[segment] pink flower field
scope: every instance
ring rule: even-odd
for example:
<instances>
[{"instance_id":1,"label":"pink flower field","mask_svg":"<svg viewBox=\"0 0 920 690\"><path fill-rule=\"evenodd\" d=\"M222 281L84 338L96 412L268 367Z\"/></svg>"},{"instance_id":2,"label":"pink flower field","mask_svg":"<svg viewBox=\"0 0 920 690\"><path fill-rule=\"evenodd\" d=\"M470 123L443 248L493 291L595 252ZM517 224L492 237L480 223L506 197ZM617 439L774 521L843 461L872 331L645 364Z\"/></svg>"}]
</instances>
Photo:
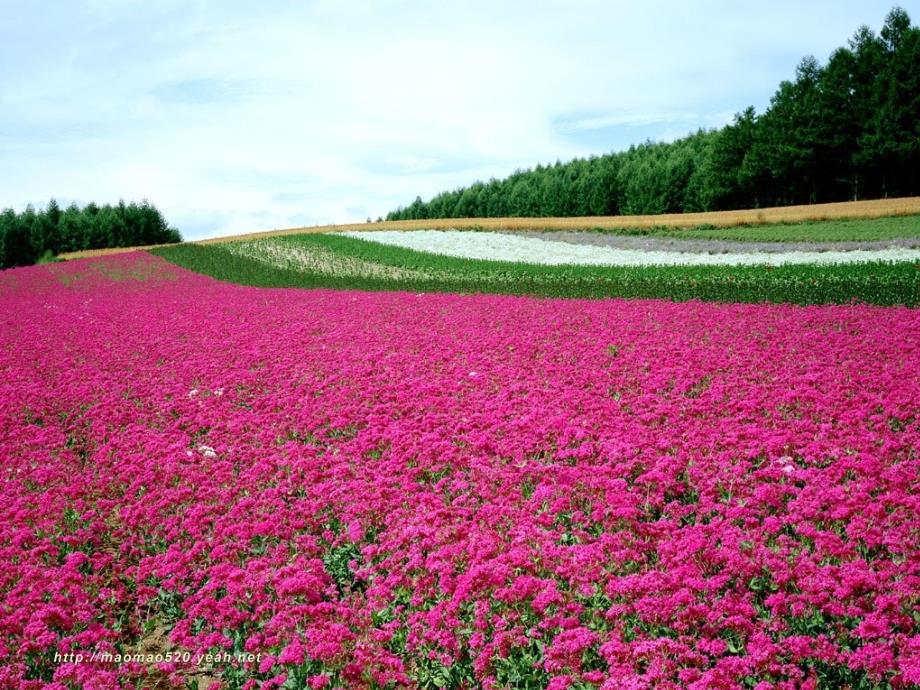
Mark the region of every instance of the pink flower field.
<instances>
[{"instance_id":1,"label":"pink flower field","mask_svg":"<svg viewBox=\"0 0 920 690\"><path fill-rule=\"evenodd\" d=\"M920 681L920 310L858 306L807 307L247 288L193 274L142 252L0 273L0 688L550 688L556 690L675 688L908 688Z\"/></svg>"}]
</instances>

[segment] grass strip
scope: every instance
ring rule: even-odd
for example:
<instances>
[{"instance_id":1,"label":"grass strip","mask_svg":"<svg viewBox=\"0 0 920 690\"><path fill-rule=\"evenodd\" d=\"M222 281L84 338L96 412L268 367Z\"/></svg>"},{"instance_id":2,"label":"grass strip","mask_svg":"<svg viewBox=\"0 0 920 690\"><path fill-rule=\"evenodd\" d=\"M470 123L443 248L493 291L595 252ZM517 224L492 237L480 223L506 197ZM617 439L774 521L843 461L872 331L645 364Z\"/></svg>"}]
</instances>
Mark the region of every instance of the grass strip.
<instances>
[{"instance_id":1,"label":"grass strip","mask_svg":"<svg viewBox=\"0 0 920 690\"><path fill-rule=\"evenodd\" d=\"M724 227L705 225L680 229L664 226L611 228L595 227L585 231L615 235L678 239L699 239L750 242L832 242L879 241L920 238L920 215L911 215L868 219L853 219L779 223L762 225L753 224Z\"/></svg>"}]
</instances>

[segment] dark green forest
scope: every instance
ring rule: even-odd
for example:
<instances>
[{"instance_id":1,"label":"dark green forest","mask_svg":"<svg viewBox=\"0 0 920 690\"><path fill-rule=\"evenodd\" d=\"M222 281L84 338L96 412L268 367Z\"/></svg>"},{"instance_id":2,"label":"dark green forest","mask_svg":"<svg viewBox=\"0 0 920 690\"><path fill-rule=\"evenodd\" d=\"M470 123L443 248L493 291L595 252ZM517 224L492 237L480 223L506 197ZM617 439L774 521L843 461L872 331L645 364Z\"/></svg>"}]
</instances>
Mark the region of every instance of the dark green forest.
<instances>
[{"instance_id":1,"label":"dark green forest","mask_svg":"<svg viewBox=\"0 0 920 690\"><path fill-rule=\"evenodd\" d=\"M823 67L813 56L801 60L793 81L782 81L763 114L749 106L722 129L695 133L671 143L646 142L622 152L518 171L503 180L493 179L439 194L426 203L421 198L388 214L387 220L466 217L632 215L735 209L920 195L920 31L901 7L890 11L878 36L866 25L858 30L846 46L835 50Z\"/></svg>"},{"instance_id":2,"label":"dark green forest","mask_svg":"<svg viewBox=\"0 0 920 690\"><path fill-rule=\"evenodd\" d=\"M29 206L20 214L7 207L0 215L0 268L30 265L66 252L113 247L124 247L177 242L181 241L180 233L168 225L160 211L148 202L98 206L92 202L81 208L74 204L62 210L53 198L45 208L37 210Z\"/></svg>"}]
</instances>

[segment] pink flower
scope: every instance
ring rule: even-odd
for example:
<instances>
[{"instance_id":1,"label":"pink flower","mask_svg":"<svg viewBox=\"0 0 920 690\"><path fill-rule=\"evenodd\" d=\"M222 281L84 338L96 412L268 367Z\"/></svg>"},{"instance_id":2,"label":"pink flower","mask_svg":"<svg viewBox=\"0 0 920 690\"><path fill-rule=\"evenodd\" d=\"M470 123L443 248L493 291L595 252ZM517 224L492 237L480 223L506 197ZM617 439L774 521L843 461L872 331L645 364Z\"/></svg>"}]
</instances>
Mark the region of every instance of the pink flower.
<instances>
[{"instance_id":1,"label":"pink flower","mask_svg":"<svg viewBox=\"0 0 920 690\"><path fill-rule=\"evenodd\" d=\"M557 300L496 296L250 288L216 281L141 253L0 272L0 477L4 501L0 530L0 687L29 690L45 676L62 687L110 688L141 678L147 663L90 663L84 655L135 647L138 633L158 647L205 654L221 650L276 651L238 664L241 686L279 688L288 676L263 677L281 668L320 663L307 685L412 687L419 658L448 668L471 660L473 685L498 688L502 671L524 652L560 688L585 682L611 688L733 688L752 676L779 690L813 686L816 664L852 669L893 688L920 683L920 644L912 612L920 586L915 565L920 427L911 421L920 407L920 310L856 305L808 307L629 300ZM181 675L193 662L178 661L161 668Z\"/></svg>"},{"instance_id":2,"label":"pink flower","mask_svg":"<svg viewBox=\"0 0 920 690\"><path fill-rule=\"evenodd\" d=\"M294 640L284 648L278 658L278 663L285 664L298 665L303 663L305 656L305 652L304 648L299 640Z\"/></svg>"},{"instance_id":3,"label":"pink flower","mask_svg":"<svg viewBox=\"0 0 920 690\"><path fill-rule=\"evenodd\" d=\"M564 675L558 675L553 677L552 677L547 686L547 690L567 690L572 684L573 680L570 676Z\"/></svg>"}]
</instances>

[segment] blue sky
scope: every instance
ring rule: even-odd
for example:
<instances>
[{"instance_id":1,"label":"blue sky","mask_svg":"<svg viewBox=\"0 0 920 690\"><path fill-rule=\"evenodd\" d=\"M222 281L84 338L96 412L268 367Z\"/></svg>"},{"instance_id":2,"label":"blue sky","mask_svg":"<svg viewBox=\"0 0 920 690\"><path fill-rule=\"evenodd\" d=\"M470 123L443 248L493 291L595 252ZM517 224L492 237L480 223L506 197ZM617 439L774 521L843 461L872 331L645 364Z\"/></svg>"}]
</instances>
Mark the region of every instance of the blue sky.
<instances>
[{"instance_id":1,"label":"blue sky","mask_svg":"<svg viewBox=\"0 0 920 690\"><path fill-rule=\"evenodd\" d=\"M551 2L416 2L403 0L286 2L116 0L0 2L0 207L42 205L52 196L64 203L150 199L188 239L291 226L362 221L422 196L534 165L625 148L648 139L669 140L703 127L719 127L750 104L763 111L780 80L791 78L801 57L811 54L823 61L864 23L878 31L893 3L849 0L800 2ZM901 3L916 24L920 17L920 0Z\"/></svg>"}]
</instances>

